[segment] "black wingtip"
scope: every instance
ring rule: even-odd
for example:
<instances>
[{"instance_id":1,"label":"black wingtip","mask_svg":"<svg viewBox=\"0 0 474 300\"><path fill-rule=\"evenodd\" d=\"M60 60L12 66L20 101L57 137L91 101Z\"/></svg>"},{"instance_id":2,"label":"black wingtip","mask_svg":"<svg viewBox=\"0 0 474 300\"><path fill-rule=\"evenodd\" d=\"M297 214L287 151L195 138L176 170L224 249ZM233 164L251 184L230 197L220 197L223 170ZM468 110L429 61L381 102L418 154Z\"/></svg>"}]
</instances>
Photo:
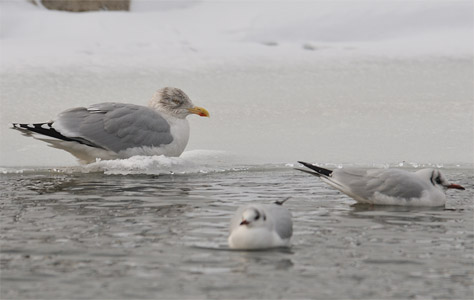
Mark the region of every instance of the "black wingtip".
<instances>
[{"instance_id":1,"label":"black wingtip","mask_svg":"<svg viewBox=\"0 0 474 300\"><path fill-rule=\"evenodd\" d=\"M282 205L288 200L292 197L288 197L282 200L278 200L274 202L276 204L281 206Z\"/></svg>"},{"instance_id":2,"label":"black wingtip","mask_svg":"<svg viewBox=\"0 0 474 300\"><path fill-rule=\"evenodd\" d=\"M31 128L34 128L34 125L32 124L15 123L11 123L11 129L13 129L25 131L31 131Z\"/></svg>"},{"instance_id":3,"label":"black wingtip","mask_svg":"<svg viewBox=\"0 0 474 300\"><path fill-rule=\"evenodd\" d=\"M95 148L106 149L92 142L80 137L67 137L57 131L53 127L53 122L47 122L45 123L36 123L32 124L18 123L12 123L12 129L16 129L22 131L24 134L29 135L32 133L35 133L54 138L59 140L75 142Z\"/></svg>"},{"instance_id":4,"label":"black wingtip","mask_svg":"<svg viewBox=\"0 0 474 300\"><path fill-rule=\"evenodd\" d=\"M298 163L299 163L310 169L314 171L319 175L331 176L331 175L333 171L331 170L316 166L312 164L306 162L298 161ZM305 170L297 169L303 171ZM312 174L315 174L311 172L309 172Z\"/></svg>"},{"instance_id":5,"label":"black wingtip","mask_svg":"<svg viewBox=\"0 0 474 300\"><path fill-rule=\"evenodd\" d=\"M24 123L12 123L13 127L11 128L20 130L24 132L35 133L51 137L62 140L68 141L72 141L72 139L66 137L61 134L52 127L53 123L51 122L48 122L44 123L34 123L30 124Z\"/></svg>"},{"instance_id":6,"label":"black wingtip","mask_svg":"<svg viewBox=\"0 0 474 300\"><path fill-rule=\"evenodd\" d=\"M322 175L313 171L308 170L299 168L293 168L296 170L310 174L315 176L319 176L318 177Z\"/></svg>"}]
</instances>

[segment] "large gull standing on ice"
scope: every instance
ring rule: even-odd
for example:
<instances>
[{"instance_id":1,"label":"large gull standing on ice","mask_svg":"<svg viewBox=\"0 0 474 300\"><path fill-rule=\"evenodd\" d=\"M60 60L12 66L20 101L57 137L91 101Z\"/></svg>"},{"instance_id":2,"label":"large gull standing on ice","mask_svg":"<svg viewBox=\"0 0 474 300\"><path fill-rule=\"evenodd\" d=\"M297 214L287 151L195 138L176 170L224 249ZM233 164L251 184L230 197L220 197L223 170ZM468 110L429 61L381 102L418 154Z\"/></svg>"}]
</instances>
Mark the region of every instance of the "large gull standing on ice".
<instances>
[{"instance_id":1,"label":"large gull standing on ice","mask_svg":"<svg viewBox=\"0 0 474 300\"><path fill-rule=\"evenodd\" d=\"M21 131L26 134L49 143L53 147L65 150L77 157L81 163L95 162L97 158L108 159L126 158L136 155L154 155L179 156L185 150L189 137L189 124L185 116L192 114L209 117L207 110L203 108L195 106L184 92L178 88L166 87L157 91L149 102L148 107L131 104L119 103L99 103L86 108L84 107L73 108L60 113L54 121L33 124L13 123L13 128Z\"/></svg>"}]
</instances>

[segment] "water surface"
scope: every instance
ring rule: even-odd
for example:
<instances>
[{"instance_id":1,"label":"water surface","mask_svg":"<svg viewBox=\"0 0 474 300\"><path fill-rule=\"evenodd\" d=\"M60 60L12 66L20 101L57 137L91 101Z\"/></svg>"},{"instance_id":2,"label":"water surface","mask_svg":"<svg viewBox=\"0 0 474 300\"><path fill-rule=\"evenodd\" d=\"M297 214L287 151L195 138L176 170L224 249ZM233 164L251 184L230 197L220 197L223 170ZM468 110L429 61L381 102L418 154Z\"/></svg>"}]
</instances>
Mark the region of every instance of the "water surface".
<instances>
[{"instance_id":1,"label":"water surface","mask_svg":"<svg viewBox=\"0 0 474 300\"><path fill-rule=\"evenodd\" d=\"M105 175L99 172L87 173L39 169L14 173L11 169L0 175L1 265L1 299L127 298L194 299L198 298L229 299L281 298L290 299L310 298L331 299L432 298L469 299L473 297L474 222L473 217L473 169L444 168L447 178L466 187L466 191L449 191L447 208L416 208L377 206L354 206L354 201L311 176L280 165L266 165L232 170L169 175ZM226 239L230 217L238 206L247 203L268 203L286 197L292 198L285 204L293 213L294 231L291 248L265 251L232 251L227 248Z\"/></svg>"}]
</instances>

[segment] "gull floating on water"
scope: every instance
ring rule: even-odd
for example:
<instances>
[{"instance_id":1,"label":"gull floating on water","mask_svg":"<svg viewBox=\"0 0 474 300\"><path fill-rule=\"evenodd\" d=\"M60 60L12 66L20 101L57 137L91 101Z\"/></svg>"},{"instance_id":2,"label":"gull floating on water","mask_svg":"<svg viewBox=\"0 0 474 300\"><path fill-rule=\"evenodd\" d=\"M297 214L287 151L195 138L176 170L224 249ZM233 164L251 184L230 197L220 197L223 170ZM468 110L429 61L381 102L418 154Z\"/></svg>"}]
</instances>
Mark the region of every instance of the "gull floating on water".
<instances>
[{"instance_id":1,"label":"gull floating on water","mask_svg":"<svg viewBox=\"0 0 474 300\"><path fill-rule=\"evenodd\" d=\"M54 121L33 124L13 123L13 128L21 131L25 134L47 142L53 147L68 151L83 163L94 162L97 158L106 159L128 158L137 155L154 155L179 156L185 150L189 137L189 124L185 117L190 114L196 114L200 116L209 117L208 110L195 106L184 92L178 88L166 87L157 91L149 102L148 107L131 104L119 103L99 103L86 108L84 107L73 108L60 113Z\"/></svg>"},{"instance_id":2,"label":"gull floating on water","mask_svg":"<svg viewBox=\"0 0 474 300\"><path fill-rule=\"evenodd\" d=\"M231 220L230 233L228 239L229 248L246 250L263 249L289 246L290 239L292 235L292 224L291 213L281 205L288 199L266 205L248 205L239 208Z\"/></svg>"},{"instance_id":3,"label":"gull floating on water","mask_svg":"<svg viewBox=\"0 0 474 300\"><path fill-rule=\"evenodd\" d=\"M444 206L446 202L445 189L464 189L461 185L449 183L444 176L439 170L430 168L419 170L415 172L411 172L399 169L363 169L353 168L330 170L326 169L304 162L298 162L312 170L296 169L317 176L323 181L361 203L388 205L417 206Z\"/></svg>"}]
</instances>

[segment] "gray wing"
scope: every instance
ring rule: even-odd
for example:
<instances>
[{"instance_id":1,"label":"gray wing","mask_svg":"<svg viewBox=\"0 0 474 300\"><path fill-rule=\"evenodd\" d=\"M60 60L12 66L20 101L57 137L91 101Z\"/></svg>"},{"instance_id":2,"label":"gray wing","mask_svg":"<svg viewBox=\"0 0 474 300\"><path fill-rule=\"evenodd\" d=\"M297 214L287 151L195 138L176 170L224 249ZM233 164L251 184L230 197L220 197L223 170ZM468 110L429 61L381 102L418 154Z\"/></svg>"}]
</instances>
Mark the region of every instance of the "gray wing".
<instances>
[{"instance_id":1,"label":"gray wing","mask_svg":"<svg viewBox=\"0 0 474 300\"><path fill-rule=\"evenodd\" d=\"M292 235L293 230L292 229L292 220L291 213L285 208L280 205L273 204L265 206L265 211L272 216L275 225L275 229L279 236L283 239L289 239Z\"/></svg>"},{"instance_id":2,"label":"gray wing","mask_svg":"<svg viewBox=\"0 0 474 300\"><path fill-rule=\"evenodd\" d=\"M420 197L424 189L427 188L426 184L417 176L414 173L398 169L371 169L367 170L359 169L336 169L328 180L332 180L337 182L348 188L355 195L365 199L370 199L376 192L390 197L399 198L413 198Z\"/></svg>"},{"instance_id":3,"label":"gray wing","mask_svg":"<svg viewBox=\"0 0 474 300\"><path fill-rule=\"evenodd\" d=\"M93 145L116 152L130 148L146 146L158 146L171 143L173 140L168 122L157 112L147 107L130 104L114 103L101 103L93 105L88 108L81 107L68 110L61 113L53 124L53 128L66 137L84 140Z\"/></svg>"}]
</instances>

